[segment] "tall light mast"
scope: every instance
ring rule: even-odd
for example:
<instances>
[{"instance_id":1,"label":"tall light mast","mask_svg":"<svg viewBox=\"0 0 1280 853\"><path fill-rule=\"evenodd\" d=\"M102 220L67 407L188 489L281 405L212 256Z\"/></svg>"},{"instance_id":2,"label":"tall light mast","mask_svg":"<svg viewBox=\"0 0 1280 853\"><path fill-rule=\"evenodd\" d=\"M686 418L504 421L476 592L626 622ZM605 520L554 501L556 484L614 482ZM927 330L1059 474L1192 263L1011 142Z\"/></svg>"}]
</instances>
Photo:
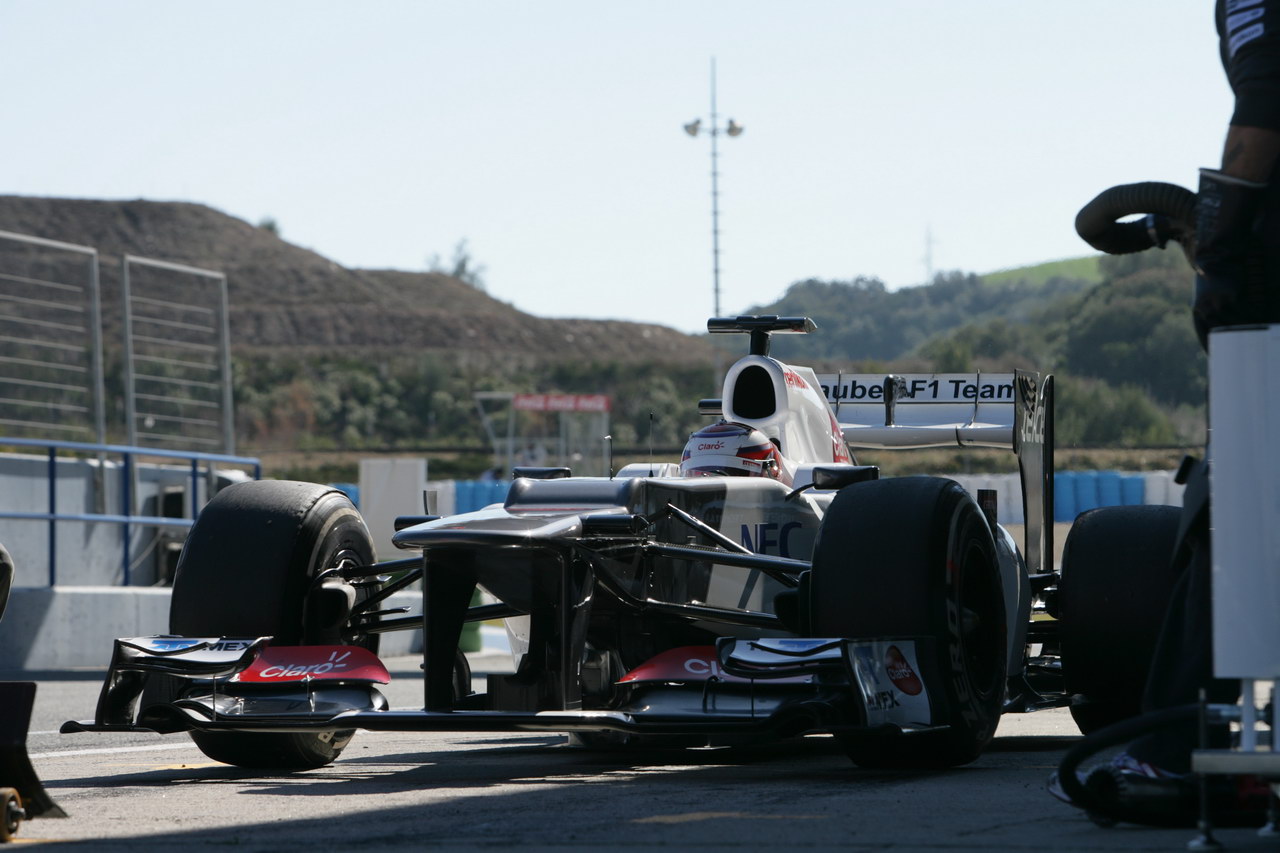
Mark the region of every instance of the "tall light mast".
<instances>
[{"instance_id":1,"label":"tall light mast","mask_svg":"<svg viewBox=\"0 0 1280 853\"><path fill-rule=\"evenodd\" d=\"M716 96L716 62L712 57L710 68L710 118L708 129L711 142L711 201L712 225L713 291L713 316L721 317L720 302L720 253L719 244L718 137L722 132L732 138L738 136L744 131L744 127L731 118L723 128L719 125ZM691 136L696 138L702 130L702 119L696 119L682 127Z\"/></svg>"}]
</instances>

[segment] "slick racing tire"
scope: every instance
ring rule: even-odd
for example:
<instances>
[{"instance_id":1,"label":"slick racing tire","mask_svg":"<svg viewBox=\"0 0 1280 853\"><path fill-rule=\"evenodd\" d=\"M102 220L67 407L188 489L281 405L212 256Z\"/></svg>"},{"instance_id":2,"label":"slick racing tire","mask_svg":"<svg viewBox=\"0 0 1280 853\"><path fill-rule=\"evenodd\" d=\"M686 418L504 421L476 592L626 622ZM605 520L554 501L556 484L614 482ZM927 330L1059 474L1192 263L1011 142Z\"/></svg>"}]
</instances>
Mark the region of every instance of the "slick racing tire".
<instances>
[{"instance_id":1,"label":"slick racing tire","mask_svg":"<svg viewBox=\"0 0 1280 853\"><path fill-rule=\"evenodd\" d=\"M1182 513L1177 506L1107 506L1081 514L1075 521L1065 543L1059 589L1061 658L1066 691L1074 696L1070 712L1084 735L1139 714L1147 676L1177 574L1172 560Z\"/></svg>"},{"instance_id":2,"label":"slick racing tire","mask_svg":"<svg viewBox=\"0 0 1280 853\"><path fill-rule=\"evenodd\" d=\"M223 489L202 511L189 534L176 569L170 614L170 632L183 636L273 637L273 645L344 643L338 631L321 631L307 626L306 599L312 581L318 573L345 562L363 566L373 563L373 545L365 523L345 494L328 486L285 481L251 481ZM309 769L333 762L354 735L354 729L328 732L288 733L191 732L193 740L206 756L223 763L254 768ZM346 642L376 651L376 635L358 637Z\"/></svg>"},{"instance_id":3,"label":"slick racing tire","mask_svg":"<svg viewBox=\"0 0 1280 853\"><path fill-rule=\"evenodd\" d=\"M879 768L955 766L975 760L992 739L1002 710L1007 666L1005 609L995 541L985 516L970 495L954 481L929 477L905 477L852 484L839 491L824 518L814 550L810 580L810 625L814 637L881 638L926 638L916 646L922 677L930 689L943 691L942 703L947 709L946 728L917 734L885 733L873 730L839 735L842 745L856 765Z\"/></svg>"}]
</instances>

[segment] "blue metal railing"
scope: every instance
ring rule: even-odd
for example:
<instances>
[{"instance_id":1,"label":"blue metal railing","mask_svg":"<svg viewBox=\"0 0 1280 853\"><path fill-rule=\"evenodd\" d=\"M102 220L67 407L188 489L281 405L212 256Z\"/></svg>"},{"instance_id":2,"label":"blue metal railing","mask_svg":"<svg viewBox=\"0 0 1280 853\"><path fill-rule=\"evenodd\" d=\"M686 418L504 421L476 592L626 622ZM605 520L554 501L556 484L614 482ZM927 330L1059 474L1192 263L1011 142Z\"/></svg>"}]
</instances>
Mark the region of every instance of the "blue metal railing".
<instances>
[{"instance_id":1,"label":"blue metal railing","mask_svg":"<svg viewBox=\"0 0 1280 853\"><path fill-rule=\"evenodd\" d=\"M47 521L49 525L49 586L56 584L56 531L58 521L108 523L123 525L122 584L128 586L131 581L130 528L135 525L189 528L198 514L196 499L202 463L210 465L221 463L252 467L254 479L261 479L261 464L258 458L190 451L164 450L134 446L0 437L0 447L24 447L41 448L47 450L48 512L40 513L7 511L0 508L0 519ZM61 513L57 511L57 455L59 450L118 455L122 458L121 494L123 513ZM133 490L134 460L137 456L166 459L189 460L191 469L192 518L188 519L133 514Z\"/></svg>"}]
</instances>

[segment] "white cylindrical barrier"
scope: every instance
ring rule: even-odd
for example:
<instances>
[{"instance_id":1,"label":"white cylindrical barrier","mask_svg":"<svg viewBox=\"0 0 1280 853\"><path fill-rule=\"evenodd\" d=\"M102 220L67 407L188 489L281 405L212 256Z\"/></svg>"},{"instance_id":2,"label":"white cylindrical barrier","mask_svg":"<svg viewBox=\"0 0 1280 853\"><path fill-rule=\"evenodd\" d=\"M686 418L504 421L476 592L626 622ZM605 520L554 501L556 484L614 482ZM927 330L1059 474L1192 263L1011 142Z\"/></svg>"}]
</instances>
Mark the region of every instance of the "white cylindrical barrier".
<instances>
[{"instance_id":1,"label":"white cylindrical barrier","mask_svg":"<svg viewBox=\"0 0 1280 853\"><path fill-rule=\"evenodd\" d=\"M1151 505L1162 505L1169 504L1168 497L1169 485L1171 481L1171 477L1167 471L1149 471L1142 474L1144 480L1145 498L1144 503Z\"/></svg>"}]
</instances>

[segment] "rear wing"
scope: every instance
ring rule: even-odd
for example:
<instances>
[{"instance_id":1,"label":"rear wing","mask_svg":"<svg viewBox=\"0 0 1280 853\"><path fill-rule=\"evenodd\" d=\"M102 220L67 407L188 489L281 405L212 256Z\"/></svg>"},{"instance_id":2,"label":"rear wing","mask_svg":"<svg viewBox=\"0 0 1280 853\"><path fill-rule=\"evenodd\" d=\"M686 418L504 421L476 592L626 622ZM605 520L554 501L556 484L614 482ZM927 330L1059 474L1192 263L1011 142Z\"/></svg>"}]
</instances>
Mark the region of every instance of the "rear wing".
<instances>
[{"instance_id":1,"label":"rear wing","mask_svg":"<svg viewBox=\"0 0 1280 853\"><path fill-rule=\"evenodd\" d=\"M1020 371L1011 373L921 374L818 374L818 380L850 448L895 449L958 446L1010 449L1018 456L1026 531L1024 554L1029 572L1051 571L1053 499L1053 377Z\"/></svg>"},{"instance_id":2,"label":"rear wing","mask_svg":"<svg viewBox=\"0 0 1280 853\"><path fill-rule=\"evenodd\" d=\"M1016 414L1015 373L990 374L818 374L818 380L850 447L883 449L936 447L957 445L1012 449Z\"/></svg>"}]
</instances>

